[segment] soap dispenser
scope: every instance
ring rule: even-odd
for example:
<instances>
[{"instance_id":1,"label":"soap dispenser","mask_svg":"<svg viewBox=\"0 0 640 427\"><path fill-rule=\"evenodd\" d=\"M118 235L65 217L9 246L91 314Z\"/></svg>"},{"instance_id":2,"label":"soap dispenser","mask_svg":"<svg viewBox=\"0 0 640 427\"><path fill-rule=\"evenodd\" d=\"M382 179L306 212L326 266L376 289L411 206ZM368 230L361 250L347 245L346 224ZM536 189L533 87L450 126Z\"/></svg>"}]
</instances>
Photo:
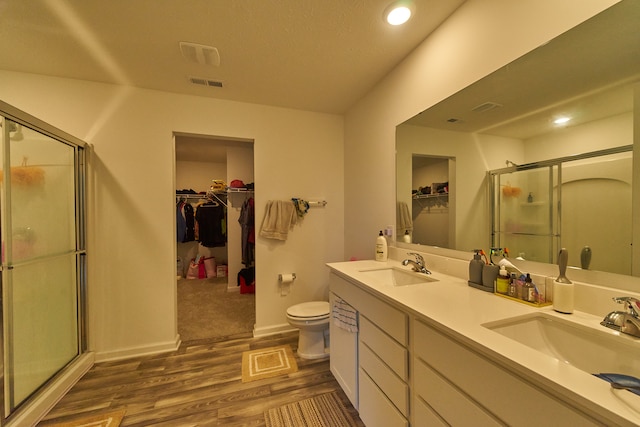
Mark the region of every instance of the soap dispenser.
<instances>
[{"instance_id":1,"label":"soap dispenser","mask_svg":"<svg viewBox=\"0 0 640 427\"><path fill-rule=\"evenodd\" d=\"M482 275L484 264L485 264L481 257L481 249L475 249L473 258L469 264L469 284L473 286L472 284L478 285L482 285Z\"/></svg>"}]
</instances>

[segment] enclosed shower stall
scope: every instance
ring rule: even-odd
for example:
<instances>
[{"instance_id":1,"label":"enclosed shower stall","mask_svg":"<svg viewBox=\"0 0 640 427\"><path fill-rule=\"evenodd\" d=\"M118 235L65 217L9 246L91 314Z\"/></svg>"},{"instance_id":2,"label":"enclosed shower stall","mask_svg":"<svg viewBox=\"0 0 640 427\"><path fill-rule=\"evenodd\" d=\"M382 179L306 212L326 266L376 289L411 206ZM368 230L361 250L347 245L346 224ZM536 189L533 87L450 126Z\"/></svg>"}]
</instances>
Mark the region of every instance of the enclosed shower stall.
<instances>
[{"instance_id":1,"label":"enclosed shower stall","mask_svg":"<svg viewBox=\"0 0 640 427\"><path fill-rule=\"evenodd\" d=\"M633 169L632 146L623 146L615 148L495 170L489 172L492 218L492 246L498 248L508 248L512 257L547 263L556 263L559 250L564 247L569 253L569 265L582 268L628 275L632 274L632 179Z\"/></svg>"},{"instance_id":2,"label":"enclosed shower stall","mask_svg":"<svg viewBox=\"0 0 640 427\"><path fill-rule=\"evenodd\" d=\"M44 394L50 392L50 387L86 349L83 302L86 283L85 218L84 210L85 178L85 144L35 118L4 103L0 103L1 144L0 159L0 203L2 322L2 426L17 417Z\"/></svg>"}]
</instances>

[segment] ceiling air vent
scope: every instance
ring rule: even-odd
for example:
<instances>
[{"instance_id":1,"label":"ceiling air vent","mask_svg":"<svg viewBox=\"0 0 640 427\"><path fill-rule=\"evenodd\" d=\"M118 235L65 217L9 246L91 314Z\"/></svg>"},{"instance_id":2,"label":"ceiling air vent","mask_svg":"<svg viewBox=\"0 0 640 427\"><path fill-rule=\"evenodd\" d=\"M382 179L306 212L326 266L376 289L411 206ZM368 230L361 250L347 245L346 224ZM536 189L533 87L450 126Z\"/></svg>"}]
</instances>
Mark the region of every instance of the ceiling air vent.
<instances>
[{"instance_id":1,"label":"ceiling air vent","mask_svg":"<svg viewBox=\"0 0 640 427\"><path fill-rule=\"evenodd\" d=\"M471 111L478 113L486 112L487 111L502 107L502 105L494 102L485 102L473 108Z\"/></svg>"},{"instance_id":2,"label":"ceiling air vent","mask_svg":"<svg viewBox=\"0 0 640 427\"><path fill-rule=\"evenodd\" d=\"M220 58L218 50L214 47L198 44L186 42L179 42L180 50L184 58L189 61L205 65L220 66Z\"/></svg>"},{"instance_id":3,"label":"ceiling air vent","mask_svg":"<svg viewBox=\"0 0 640 427\"><path fill-rule=\"evenodd\" d=\"M194 77L189 77L189 81L193 84L197 85L215 87L223 87L223 83L220 81L212 80L204 78Z\"/></svg>"},{"instance_id":4,"label":"ceiling air vent","mask_svg":"<svg viewBox=\"0 0 640 427\"><path fill-rule=\"evenodd\" d=\"M463 121L461 119L455 118L450 118L446 120L449 123L454 123L454 124L458 123L462 123Z\"/></svg>"}]
</instances>

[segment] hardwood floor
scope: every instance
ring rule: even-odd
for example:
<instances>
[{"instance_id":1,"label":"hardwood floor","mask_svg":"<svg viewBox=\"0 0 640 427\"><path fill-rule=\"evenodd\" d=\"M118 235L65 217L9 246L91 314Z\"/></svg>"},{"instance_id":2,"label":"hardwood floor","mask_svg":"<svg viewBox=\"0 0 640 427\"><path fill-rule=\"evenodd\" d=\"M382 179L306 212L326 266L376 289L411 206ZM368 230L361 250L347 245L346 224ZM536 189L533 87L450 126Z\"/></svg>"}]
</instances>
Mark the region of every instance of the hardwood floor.
<instances>
[{"instance_id":1,"label":"hardwood floor","mask_svg":"<svg viewBox=\"0 0 640 427\"><path fill-rule=\"evenodd\" d=\"M51 411L39 426L75 418L82 414L91 414L126 408L126 414L120 426L265 426L263 414L268 409L336 390L359 426L364 426L355 410L329 370L329 360L304 360L296 356L299 371L288 375L245 383L241 382L241 364L243 351L287 344L295 351L297 346L297 332L261 338L253 338L250 333L219 339L184 342L176 352L96 364Z\"/></svg>"}]
</instances>

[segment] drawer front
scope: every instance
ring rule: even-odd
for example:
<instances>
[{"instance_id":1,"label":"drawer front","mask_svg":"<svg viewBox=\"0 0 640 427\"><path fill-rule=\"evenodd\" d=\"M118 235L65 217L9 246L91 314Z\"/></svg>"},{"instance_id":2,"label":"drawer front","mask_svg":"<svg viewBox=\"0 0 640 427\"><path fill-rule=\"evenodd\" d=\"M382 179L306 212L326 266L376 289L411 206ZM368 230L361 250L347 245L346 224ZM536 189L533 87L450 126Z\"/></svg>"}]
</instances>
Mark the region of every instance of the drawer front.
<instances>
[{"instance_id":1,"label":"drawer front","mask_svg":"<svg viewBox=\"0 0 640 427\"><path fill-rule=\"evenodd\" d=\"M433 408L433 410L449 424L454 426L468 424L473 419L473 426L489 426L494 427L503 425L489 413L488 413L476 403L445 380L421 361L417 360L414 367L414 373L415 377L414 382L415 393Z\"/></svg>"},{"instance_id":2,"label":"drawer front","mask_svg":"<svg viewBox=\"0 0 640 427\"><path fill-rule=\"evenodd\" d=\"M359 415L364 424L368 427L408 427L408 420L402 415L385 395L369 377L363 369L359 370L359 392L360 400Z\"/></svg>"},{"instance_id":3,"label":"drawer front","mask_svg":"<svg viewBox=\"0 0 640 427\"><path fill-rule=\"evenodd\" d=\"M367 345L361 345L359 355L360 366L369 376L374 381L378 387L406 418L409 414L409 386L403 381L384 363L379 359Z\"/></svg>"},{"instance_id":4,"label":"drawer front","mask_svg":"<svg viewBox=\"0 0 640 427\"><path fill-rule=\"evenodd\" d=\"M404 381L408 381L408 354L407 349L393 339L364 316L360 314L359 335L359 339L361 343L365 343L370 349Z\"/></svg>"},{"instance_id":5,"label":"drawer front","mask_svg":"<svg viewBox=\"0 0 640 427\"><path fill-rule=\"evenodd\" d=\"M459 389L508 425L545 425L552 421L556 425L578 425L582 426L601 425L586 414L519 378L449 337L420 321L414 320L413 328L414 352L436 371ZM535 410L523 411L521 405L505 404L512 396L519 396L520 400L525 399L529 402L534 402Z\"/></svg>"},{"instance_id":6,"label":"drawer front","mask_svg":"<svg viewBox=\"0 0 640 427\"><path fill-rule=\"evenodd\" d=\"M333 273L330 273L330 290L348 303L360 313L365 315L396 340L403 345L408 345L408 315L375 296Z\"/></svg>"},{"instance_id":7,"label":"drawer front","mask_svg":"<svg viewBox=\"0 0 640 427\"><path fill-rule=\"evenodd\" d=\"M413 407L413 420L412 425L418 426L441 427L448 427L449 425L424 402L420 397L415 396L413 400L412 409Z\"/></svg>"}]
</instances>

